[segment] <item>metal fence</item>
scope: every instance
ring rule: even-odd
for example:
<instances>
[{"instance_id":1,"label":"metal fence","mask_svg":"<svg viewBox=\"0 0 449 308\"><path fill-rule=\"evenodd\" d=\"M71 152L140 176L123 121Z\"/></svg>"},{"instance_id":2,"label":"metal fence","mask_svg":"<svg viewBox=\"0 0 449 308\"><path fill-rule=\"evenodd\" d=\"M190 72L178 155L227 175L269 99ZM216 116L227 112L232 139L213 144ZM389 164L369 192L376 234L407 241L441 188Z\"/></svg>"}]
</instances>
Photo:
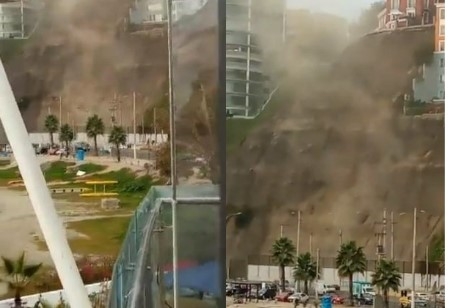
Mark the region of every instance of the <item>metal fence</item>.
<instances>
[{"instance_id":1,"label":"metal fence","mask_svg":"<svg viewBox=\"0 0 449 308\"><path fill-rule=\"evenodd\" d=\"M167 305L174 307L175 296L180 307L201 307L205 302L212 308L221 295L221 290L218 266L219 220L219 195L218 187L213 185L178 186L176 203L171 198L171 186L163 186L153 187L141 203L131 221L119 256L115 265L112 282L108 307L113 308L163 307ZM172 204L176 204L175 212Z\"/></svg>"}]
</instances>

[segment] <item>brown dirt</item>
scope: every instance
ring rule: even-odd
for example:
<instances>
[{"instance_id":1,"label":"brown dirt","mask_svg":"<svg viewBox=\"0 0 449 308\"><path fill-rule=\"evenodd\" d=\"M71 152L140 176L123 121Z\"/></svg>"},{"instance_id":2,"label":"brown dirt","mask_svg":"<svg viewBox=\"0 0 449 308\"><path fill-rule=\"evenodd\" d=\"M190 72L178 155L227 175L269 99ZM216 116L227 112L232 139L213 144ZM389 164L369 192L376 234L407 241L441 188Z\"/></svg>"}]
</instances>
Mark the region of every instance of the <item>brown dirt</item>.
<instances>
[{"instance_id":1,"label":"brown dirt","mask_svg":"<svg viewBox=\"0 0 449 308\"><path fill-rule=\"evenodd\" d=\"M232 256L240 258L259 253L269 253L272 243L279 236L280 224L285 225L284 233L296 241L296 219L291 214L291 210L302 210L300 250L305 252L309 247L309 235L313 233L313 248L320 248L322 256L335 256L338 246L338 230L342 229L344 240L354 239L366 248L368 258L375 259L376 238L373 233L381 231L376 223L381 221L384 208L397 214L406 213L398 218L395 228L395 252L398 259L407 260L411 258L412 211L415 206L427 211L418 218L418 257L423 259L425 245L429 244L433 235L440 234L444 227L444 122L440 120L399 116L392 101L398 94L407 92L420 54L432 44L432 31L386 33L365 37L348 48L332 66L330 71L321 72L313 62L297 57L297 51L289 49L284 58L292 60L296 54L297 60L285 68L289 80L280 89L278 109L270 119L251 133L227 163L227 201L235 209L244 210L249 219L248 225L241 229L235 229L232 223L228 232L234 232L228 250Z\"/></svg>"}]
</instances>

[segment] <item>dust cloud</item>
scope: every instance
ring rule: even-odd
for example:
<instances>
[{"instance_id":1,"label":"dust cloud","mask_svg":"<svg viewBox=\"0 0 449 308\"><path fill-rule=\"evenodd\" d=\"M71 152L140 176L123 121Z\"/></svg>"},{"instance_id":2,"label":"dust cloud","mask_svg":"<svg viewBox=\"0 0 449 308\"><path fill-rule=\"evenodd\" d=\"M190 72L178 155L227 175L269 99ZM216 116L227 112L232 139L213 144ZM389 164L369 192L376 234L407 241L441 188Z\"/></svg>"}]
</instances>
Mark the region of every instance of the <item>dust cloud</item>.
<instances>
[{"instance_id":1,"label":"dust cloud","mask_svg":"<svg viewBox=\"0 0 449 308\"><path fill-rule=\"evenodd\" d=\"M291 19L287 24L288 39L286 45L276 50L276 58L271 54L270 62L281 87L271 104L275 104L270 119L250 133L235 152L227 160L227 199L230 207L245 212L245 222L238 228L232 225L228 251L233 258L245 258L249 255L268 254L273 242L279 235L280 226L284 224L284 232L294 240L296 236L296 218L291 215L292 211L302 210L300 251L309 250L309 238L313 233L313 249L319 248L324 257L334 257L338 248L338 231L342 230L344 240L353 239L365 247L369 259L374 259L377 242L375 234L382 231L377 223L381 221L384 209L397 213L395 252L398 260L410 260L411 254L410 239L413 207L425 208L426 212L418 221L418 257L424 258L424 247L429 244L433 236L440 234L444 227L444 132L442 119L402 116L395 103L400 94L410 91L412 72L419 64L416 55L425 46L432 46L432 31L386 33L369 35L355 40L349 36L347 21L339 17L298 10L289 13ZM272 48L270 25L260 32L260 45Z\"/></svg>"}]
</instances>

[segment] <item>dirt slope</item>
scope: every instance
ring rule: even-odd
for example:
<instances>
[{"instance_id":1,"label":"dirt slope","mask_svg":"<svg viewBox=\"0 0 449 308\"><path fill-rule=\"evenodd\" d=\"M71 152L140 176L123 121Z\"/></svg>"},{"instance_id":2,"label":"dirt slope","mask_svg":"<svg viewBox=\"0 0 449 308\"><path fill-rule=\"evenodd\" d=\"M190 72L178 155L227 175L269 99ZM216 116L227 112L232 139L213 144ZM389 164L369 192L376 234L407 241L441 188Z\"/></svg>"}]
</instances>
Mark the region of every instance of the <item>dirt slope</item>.
<instances>
[{"instance_id":1,"label":"dirt slope","mask_svg":"<svg viewBox=\"0 0 449 308\"><path fill-rule=\"evenodd\" d=\"M124 125L131 125L132 117L131 91L138 92L137 110L140 115L149 106L159 101L166 94L167 62L167 44L166 37L151 36L144 33L136 35L127 33L125 19L132 0L116 0L82 1L69 0L65 1L49 1L46 11L36 34L25 46L22 53L7 63L6 69L17 98L25 98L29 101L23 114L29 130L40 129L49 106L54 113L59 114L59 107L52 97L61 95L63 99L63 120L83 124L88 114L97 113L108 123L114 94L121 100ZM216 50L204 47L213 43L213 33L207 31L212 25L204 18L196 17L202 22L182 21L184 31L175 31L175 52L187 50L191 58L182 57L175 69L175 78L184 80L191 70L191 66L199 68L212 65L210 60ZM214 5L210 4L203 8L202 15L212 15L208 12ZM192 73L192 78L196 78L198 74ZM189 97L187 92L185 101Z\"/></svg>"},{"instance_id":2,"label":"dirt slope","mask_svg":"<svg viewBox=\"0 0 449 308\"><path fill-rule=\"evenodd\" d=\"M313 248L320 248L323 256L334 256L338 246L338 231L342 230L344 240L353 239L365 247L369 258L374 260L377 241L373 233L381 231L375 222L381 221L383 209L395 212L398 222L395 226L396 239L395 250L397 258L406 260L411 258L412 211L415 206L425 210L426 214L420 214L418 222L418 254L422 259L425 247L433 235L441 231L444 225L444 129L442 120L398 117L391 100L408 87L413 69L431 45L431 29L423 32L384 33L364 38L347 48L338 60L329 67L303 59L302 64L297 52L293 50L285 58L300 60L289 62L288 81L284 83L274 101L277 110L269 120L251 133L227 162L227 196L229 205L235 210L243 210L245 214L240 220L241 229L231 224L229 232L233 232L228 248L232 257L244 258L248 255L269 253L272 243L279 235L281 225L285 225L284 232L294 240L296 236L296 219L290 212L300 209L302 213L300 250L305 251L309 249L309 235L313 233Z\"/></svg>"}]
</instances>

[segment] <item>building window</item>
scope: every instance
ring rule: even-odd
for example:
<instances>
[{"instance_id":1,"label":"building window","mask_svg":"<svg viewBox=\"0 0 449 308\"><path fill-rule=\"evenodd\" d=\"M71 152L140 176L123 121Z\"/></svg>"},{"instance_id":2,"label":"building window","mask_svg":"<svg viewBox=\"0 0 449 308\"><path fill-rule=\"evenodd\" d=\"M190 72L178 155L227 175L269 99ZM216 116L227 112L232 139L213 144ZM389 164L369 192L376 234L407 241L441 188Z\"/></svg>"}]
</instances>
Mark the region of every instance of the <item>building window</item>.
<instances>
[{"instance_id":1,"label":"building window","mask_svg":"<svg viewBox=\"0 0 449 308\"><path fill-rule=\"evenodd\" d=\"M410 8L414 8L416 5L416 0L408 0L407 4L408 2L408 7Z\"/></svg>"},{"instance_id":2,"label":"building window","mask_svg":"<svg viewBox=\"0 0 449 308\"><path fill-rule=\"evenodd\" d=\"M444 42L446 41L442 40L440 41L439 42L439 50L437 51L445 51L444 44L445 46Z\"/></svg>"},{"instance_id":3,"label":"building window","mask_svg":"<svg viewBox=\"0 0 449 308\"><path fill-rule=\"evenodd\" d=\"M439 34L440 36L444 36L445 34L445 25L443 24L444 25L440 25Z\"/></svg>"},{"instance_id":4,"label":"building window","mask_svg":"<svg viewBox=\"0 0 449 308\"><path fill-rule=\"evenodd\" d=\"M392 0L391 5L391 9L394 9L398 10L399 8L399 0Z\"/></svg>"},{"instance_id":5,"label":"building window","mask_svg":"<svg viewBox=\"0 0 449 308\"><path fill-rule=\"evenodd\" d=\"M440 60L440 67L443 68L444 68L445 64L445 60L446 59L442 58Z\"/></svg>"},{"instance_id":6,"label":"building window","mask_svg":"<svg viewBox=\"0 0 449 308\"><path fill-rule=\"evenodd\" d=\"M444 83L445 75L444 74L440 75L440 79L439 77L441 83Z\"/></svg>"},{"instance_id":7,"label":"building window","mask_svg":"<svg viewBox=\"0 0 449 308\"><path fill-rule=\"evenodd\" d=\"M440 19L443 20L445 19L445 8L441 8L443 9L440 9Z\"/></svg>"}]
</instances>

